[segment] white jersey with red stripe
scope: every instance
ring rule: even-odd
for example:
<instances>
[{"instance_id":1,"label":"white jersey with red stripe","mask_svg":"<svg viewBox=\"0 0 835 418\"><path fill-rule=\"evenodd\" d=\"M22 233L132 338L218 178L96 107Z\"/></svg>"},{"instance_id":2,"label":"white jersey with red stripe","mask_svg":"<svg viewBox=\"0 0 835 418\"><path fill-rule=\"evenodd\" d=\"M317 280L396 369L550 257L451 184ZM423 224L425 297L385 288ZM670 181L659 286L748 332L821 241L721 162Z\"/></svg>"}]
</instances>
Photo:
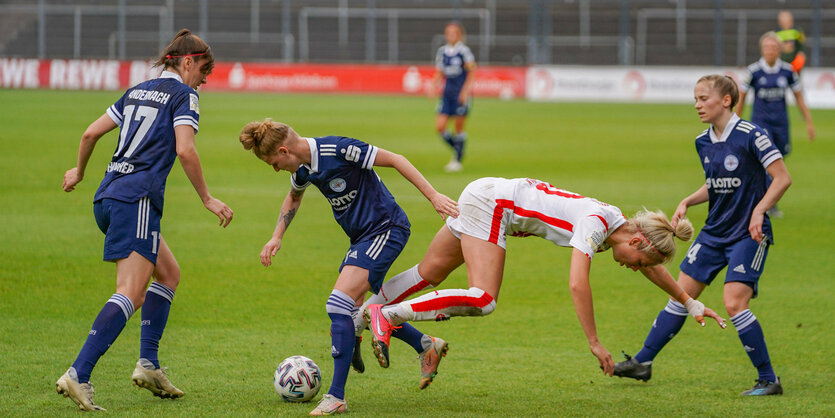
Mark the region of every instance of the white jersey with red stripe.
<instances>
[{"instance_id":1,"label":"white jersey with red stripe","mask_svg":"<svg viewBox=\"0 0 835 418\"><path fill-rule=\"evenodd\" d=\"M560 246L577 248L591 258L595 253L609 249L604 240L626 221L620 209L597 200L561 189L539 180L522 178L516 179L494 178L494 193L496 204L494 211L494 224L491 229L491 238L500 231L496 221L503 223L506 229L505 234L512 236L528 236L533 235L544 238Z\"/></svg>"}]
</instances>

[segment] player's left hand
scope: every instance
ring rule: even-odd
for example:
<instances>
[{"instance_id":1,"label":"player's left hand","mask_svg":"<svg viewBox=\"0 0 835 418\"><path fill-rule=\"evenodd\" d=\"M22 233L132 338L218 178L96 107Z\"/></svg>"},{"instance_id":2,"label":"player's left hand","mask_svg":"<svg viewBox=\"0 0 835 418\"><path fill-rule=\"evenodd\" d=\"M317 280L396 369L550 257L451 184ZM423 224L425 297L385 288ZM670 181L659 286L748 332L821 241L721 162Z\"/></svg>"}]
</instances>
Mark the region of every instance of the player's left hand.
<instances>
[{"instance_id":1,"label":"player's left hand","mask_svg":"<svg viewBox=\"0 0 835 418\"><path fill-rule=\"evenodd\" d=\"M463 91L459 94L458 100L458 104L462 106L466 103L468 98L467 94Z\"/></svg>"},{"instance_id":2,"label":"player's left hand","mask_svg":"<svg viewBox=\"0 0 835 418\"><path fill-rule=\"evenodd\" d=\"M219 225L225 228L231 222L233 217L233 213L232 209L228 207L225 203L216 198L210 197L204 204L204 206L218 217L220 221Z\"/></svg>"},{"instance_id":3,"label":"player's left hand","mask_svg":"<svg viewBox=\"0 0 835 418\"><path fill-rule=\"evenodd\" d=\"M810 142L813 141L814 141L815 135L815 131L814 127L812 123L807 123L807 132Z\"/></svg>"},{"instance_id":4,"label":"player's left hand","mask_svg":"<svg viewBox=\"0 0 835 418\"><path fill-rule=\"evenodd\" d=\"M458 207L456 202L445 195L437 193L431 197L430 201L443 220L446 216L450 216L454 218L457 218L459 214Z\"/></svg>"},{"instance_id":5,"label":"player's left hand","mask_svg":"<svg viewBox=\"0 0 835 418\"><path fill-rule=\"evenodd\" d=\"M66 171L64 176L63 181L62 187L65 192L70 192L74 190L76 185L83 179L79 174L78 167L74 167L71 169Z\"/></svg>"},{"instance_id":6,"label":"player's left hand","mask_svg":"<svg viewBox=\"0 0 835 418\"><path fill-rule=\"evenodd\" d=\"M759 243L762 241L763 237L762 229L762 225L764 220L764 214L757 211L754 211L752 214L751 220L749 224L748 230L752 239Z\"/></svg>"},{"instance_id":7,"label":"player's left hand","mask_svg":"<svg viewBox=\"0 0 835 418\"><path fill-rule=\"evenodd\" d=\"M704 316L707 317L713 318L723 330L724 328L725 330L726 326L725 319L720 316L714 311L711 309L705 306L704 311Z\"/></svg>"}]
</instances>

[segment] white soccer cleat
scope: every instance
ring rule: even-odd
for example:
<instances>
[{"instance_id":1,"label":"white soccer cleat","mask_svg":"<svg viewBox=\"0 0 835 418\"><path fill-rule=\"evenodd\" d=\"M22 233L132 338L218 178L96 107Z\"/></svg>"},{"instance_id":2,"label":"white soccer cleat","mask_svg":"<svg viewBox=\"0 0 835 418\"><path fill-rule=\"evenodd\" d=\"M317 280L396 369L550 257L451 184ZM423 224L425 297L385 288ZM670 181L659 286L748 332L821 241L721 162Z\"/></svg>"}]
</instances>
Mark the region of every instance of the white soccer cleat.
<instances>
[{"instance_id":1,"label":"white soccer cleat","mask_svg":"<svg viewBox=\"0 0 835 418\"><path fill-rule=\"evenodd\" d=\"M184 396L184 392L175 387L168 379L165 371L168 368L154 368L154 366L148 359L140 358L132 375L132 381L135 386L150 390L156 396L163 398L168 398L175 399Z\"/></svg>"},{"instance_id":2,"label":"white soccer cleat","mask_svg":"<svg viewBox=\"0 0 835 418\"><path fill-rule=\"evenodd\" d=\"M346 401L335 397L329 394L325 394L316 408L309 413L309 415L313 416L332 415L347 412L347 403Z\"/></svg>"},{"instance_id":3,"label":"white soccer cleat","mask_svg":"<svg viewBox=\"0 0 835 418\"><path fill-rule=\"evenodd\" d=\"M67 372L59 378L56 384L56 388L57 392L65 397L69 397L72 401L76 403L79 409L83 411L106 411L105 409L95 404L93 400L94 390L91 383L79 383L76 371L74 367L70 367Z\"/></svg>"},{"instance_id":4,"label":"white soccer cleat","mask_svg":"<svg viewBox=\"0 0 835 418\"><path fill-rule=\"evenodd\" d=\"M445 171L448 172L459 172L461 171L463 167L461 163L460 162L453 159L445 166Z\"/></svg>"},{"instance_id":5,"label":"white soccer cleat","mask_svg":"<svg viewBox=\"0 0 835 418\"><path fill-rule=\"evenodd\" d=\"M421 364L421 379L419 385L420 389L424 389L430 385L437 374L439 364L442 358L446 356L449 348L448 344L440 338L430 337L432 340L432 344L418 356Z\"/></svg>"}]
</instances>

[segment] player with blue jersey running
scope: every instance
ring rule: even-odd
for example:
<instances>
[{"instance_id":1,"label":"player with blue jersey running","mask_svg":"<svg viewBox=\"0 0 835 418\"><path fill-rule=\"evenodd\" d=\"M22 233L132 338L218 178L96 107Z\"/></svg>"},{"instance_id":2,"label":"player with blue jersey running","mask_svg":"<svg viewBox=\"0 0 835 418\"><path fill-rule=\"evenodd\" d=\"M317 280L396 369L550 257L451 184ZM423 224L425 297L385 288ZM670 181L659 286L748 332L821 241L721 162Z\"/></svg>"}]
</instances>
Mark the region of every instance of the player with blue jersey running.
<instances>
[{"instance_id":1,"label":"player with blue jersey running","mask_svg":"<svg viewBox=\"0 0 835 418\"><path fill-rule=\"evenodd\" d=\"M104 410L93 402L93 387L89 380L94 366L116 339L135 310L142 307L140 355L132 376L133 383L162 398L179 398L185 394L172 385L158 361L158 348L180 278L179 266L160 231L165 184L175 159L179 158L185 172L206 208L218 216L224 228L233 218L232 209L209 193L195 145L195 135L198 130L199 104L196 88L205 83L214 65L213 53L203 40L184 29L178 33L155 64L164 69L160 77L139 84L131 88L84 132L79 148L77 165L64 174L63 189L69 193L83 179L88 161L98 140L117 126L120 130L115 152L95 196L93 208L97 224L105 236L103 260L117 263L116 293L109 299L96 318L84 346L72 366L56 383L57 391L73 400L82 411Z\"/></svg>"},{"instance_id":2,"label":"player with blue jersey running","mask_svg":"<svg viewBox=\"0 0 835 418\"><path fill-rule=\"evenodd\" d=\"M331 387L310 415L329 415L346 411L345 386L356 342L354 319L357 315L357 304L369 290L379 293L387 271L405 246L410 234L410 223L405 213L396 202L373 168L378 167L392 167L418 188L441 216L458 216L456 202L437 191L405 157L352 138L333 136L311 138L301 137L290 126L267 119L263 122L252 122L244 127L239 138L245 149L250 150L260 159L273 167L275 171L285 170L291 173L291 188L282 205L276 227L270 240L264 246L260 255L263 266L271 266L271 259L281 247L284 235L300 205L305 189L313 183L331 204L335 219L350 239L350 246L340 266L340 273L326 304L326 310L331 320L332 354L334 361L334 375ZM410 326L399 329L395 336L412 346L421 358L422 374L435 373L441 358L447 350L447 344L439 338L432 338Z\"/></svg>"},{"instance_id":3,"label":"player with blue jersey running","mask_svg":"<svg viewBox=\"0 0 835 418\"><path fill-rule=\"evenodd\" d=\"M473 53L464 43L464 28L459 22L449 22L445 28L445 34L446 44L438 49L435 61L437 71L434 80L437 87L445 79L441 100L437 108L436 129L446 143L453 149L454 153L452 160L446 165L446 170L452 172L460 171L467 136L464 130L466 119L472 104L472 89L474 84L476 64ZM450 117L454 118L455 134L447 130L448 122Z\"/></svg>"},{"instance_id":4,"label":"player with blue jersey running","mask_svg":"<svg viewBox=\"0 0 835 418\"><path fill-rule=\"evenodd\" d=\"M758 61L748 66L746 76L740 86L740 100L736 112L741 118L744 107L746 94L751 90L755 96L750 120L764 130L774 142L784 157L791 152L789 129L789 120L786 103L786 90L790 88L794 95L797 105L806 123L809 139L814 141L815 133L812 118L803 96L801 80L790 64L779 59L780 53L780 40L775 32L767 32L760 38L760 45L762 56Z\"/></svg>"},{"instance_id":5,"label":"player with blue jersey running","mask_svg":"<svg viewBox=\"0 0 835 418\"><path fill-rule=\"evenodd\" d=\"M702 122L711 126L696 138L696 149L706 177L705 184L680 202L672 218L673 224L684 218L688 207L709 201L709 212L704 226L681 263L678 283L691 297L698 297L723 268L727 267L723 297L725 306L745 350L758 373L755 386L741 394L753 396L782 394L782 386L772 367L761 325L749 307L750 300L758 295L758 284L769 248L773 241L771 223L765 211L777 202L792 183L780 152L765 131L752 123L741 119L732 111L739 97L736 83L730 78L719 74L701 77L695 88L695 107ZM671 300L656 318L640 352L615 366L615 375L647 381L651 378L653 360L661 350L681 329L687 314L683 305ZM767 186L767 174L773 178Z\"/></svg>"}]
</instances>

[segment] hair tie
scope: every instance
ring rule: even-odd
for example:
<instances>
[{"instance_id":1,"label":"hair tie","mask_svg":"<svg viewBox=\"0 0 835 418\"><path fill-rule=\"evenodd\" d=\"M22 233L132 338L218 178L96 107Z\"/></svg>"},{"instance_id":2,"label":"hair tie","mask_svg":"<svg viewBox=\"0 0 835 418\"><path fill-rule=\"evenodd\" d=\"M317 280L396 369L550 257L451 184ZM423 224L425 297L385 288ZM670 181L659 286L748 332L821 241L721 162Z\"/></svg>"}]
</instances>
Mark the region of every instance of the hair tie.
<instances>
[{"instance_id":1,"label":"hair tie","mask_svg":"<svg viewBox=\"0 0 835 418\"><path fill-rule=\"evenodd\" d=\"M672 236L675 237L676 237L676 234L674 230L672 232Z\"/></svg>"},{"instance_id":2,"label":"hair tie","mask_svg":"<svg viewBox=\"0 0 835 418\"><path fill-rule=\"evenodd\" d=\"M165 57L167 58L165 59L170 59L173 57L169 54L168 53Z\"/></svg>"}]
</instances>

